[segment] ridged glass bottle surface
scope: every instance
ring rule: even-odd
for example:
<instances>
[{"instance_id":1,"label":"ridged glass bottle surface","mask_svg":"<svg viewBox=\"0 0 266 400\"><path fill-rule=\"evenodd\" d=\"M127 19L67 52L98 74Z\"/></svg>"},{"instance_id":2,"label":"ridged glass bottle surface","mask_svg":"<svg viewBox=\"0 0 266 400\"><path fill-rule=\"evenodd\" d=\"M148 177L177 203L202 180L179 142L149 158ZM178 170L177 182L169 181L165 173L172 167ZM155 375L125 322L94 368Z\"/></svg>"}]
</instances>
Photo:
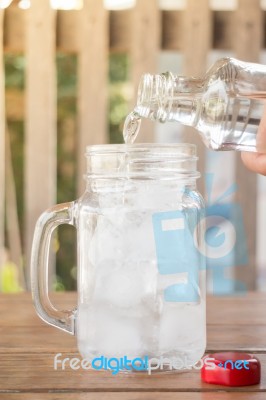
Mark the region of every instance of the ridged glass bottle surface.
<instances>
[{"instance_id":1,"label":"ridged glass bottle surface","mask_svg":"<svg viewBox=\"0 0 266 400\"><path fill-rule=\"evenodd\" d=\"M262 66L256 66L230 59L219 61L212 69L211 69L205 81L205 86L199 106L198 119L196 122L196 126L199 131L205 133L204 138L211 148L225 150L229 149L253 151L266 151L265 145L260 138L260 122L265 108L266 90L266 67Z\"/></svg>"},{"instance_id":2,"label":"ridged glass bottle surface","mask_svg":"<svg viewBox=\"0 0 266 400\"><path fill-rule=\"evenodd\" d=\"M198 129L206 145L215 150L234 150L266 152L266 137L263 133L263 123L266 127L266 115L264 118L266 94L266 66L243 62L230 58L226 58L218 61L214 64L203 79L188 78L173 75L169 73L158 75L144 75L140 83L137 104L132 115L127 119L124 132L125 141L129 142L136 137L140 124L140 118L148 118L162 122L168 121L177 122L193 126ZM128 125L134 134L129 134ZM131 123L133 116L135 122Z\"/></svg>"}]
</instances>

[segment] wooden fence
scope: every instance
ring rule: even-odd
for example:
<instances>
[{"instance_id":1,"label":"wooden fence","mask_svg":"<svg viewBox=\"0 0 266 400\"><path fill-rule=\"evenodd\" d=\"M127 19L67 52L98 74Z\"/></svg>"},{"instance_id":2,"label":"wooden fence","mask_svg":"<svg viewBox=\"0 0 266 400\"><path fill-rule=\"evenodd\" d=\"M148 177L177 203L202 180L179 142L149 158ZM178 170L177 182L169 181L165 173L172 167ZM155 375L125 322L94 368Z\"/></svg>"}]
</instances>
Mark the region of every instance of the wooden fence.
<instances>
[{"instance_id":1,"label":"wooden fence","mask_svg":"<svg viewBox=\"0 0 266 400\"><path fill-rule=\"evenodd\" d=\"M107 76L109 51L126 52L130 54L131 64L131 82L136 89L141 73L157 71L158 56L160 51L169 50L173 52L180 52L184 55L183 74L200 75L206 70L207 57L211 49L220 49L233 51L235 56L241 59L251 61L259 61L260 53L264 46L265 34L265 15L259 0L239 0L237 10L229 11L212 10L208 0L187 0L185 9L181 10L166 11L160 10L156 0L137 0L135 9L120 11L106 11L101 0L84 0L84 8L80 11L56 11L50 8L49 0L32 0L30 9L25 11L18 8L15 3L7 9L0 11L0 59L3 60L3 51L25 53L27 62L26 75L25 104L25 216L26 227L23 253L26 255L26 270L28 271L33 231L37 218L42 211L55 203L56 185L56 81L55 55L58 50L77 54L78 58L78 173L78 196L83 190L82 174L85 170L84 149L87 144L107 143ZM248 242L250 261L250 268L241 269L241 276L247 283L249 288L255 288L256 270L256 236L255 232L257 183L255 176L245 170L238 156L236 166L236 179L239 186L239 199L247 211L245 215L245 227L249 229ZM3 247L4 183L5 123L3 63L0 74L0 246ZM188 139L199 145L200 170L204 172L205 164L204 147L194 134ZM147 124L142 134L142 142L152 141L154 137L152 124Z\"/></svg>"}]
</instances>

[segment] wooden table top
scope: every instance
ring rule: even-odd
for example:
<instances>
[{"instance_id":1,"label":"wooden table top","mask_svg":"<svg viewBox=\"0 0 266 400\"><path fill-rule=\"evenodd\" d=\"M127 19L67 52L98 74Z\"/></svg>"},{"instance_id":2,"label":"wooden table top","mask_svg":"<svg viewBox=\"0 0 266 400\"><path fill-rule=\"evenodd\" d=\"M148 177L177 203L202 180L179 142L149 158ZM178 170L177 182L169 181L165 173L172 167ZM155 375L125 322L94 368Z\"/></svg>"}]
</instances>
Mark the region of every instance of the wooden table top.
<instances>
[{"instance_id":1,"label":"wooden table top","mask_svg":"<svg viewBox=\"0 0 266 400\"><path fill-rule=\"evenodd\" d=\"M266 293L251 293L239 297L229 298L209 297L207 309L208 333L207 351L242 350L253 353L260 359L262 366L262 377L260 385L238 388L221 387L202 383L199 372L194 370L184 373L155 374L150 376L146 374L119 374L113 377L110 372L102 372L81 370L75 371L70 369L62 370L53 370L54 356L58 353L62 353L62 358L78 356L76 345L74 337L45 324L37 317L28 292L17 295L0 295L0 313L1 317L0 338L0 400L75 400L87 399L92 400L165 400L220 400L239 399L250 400L266 400ZM55 294L56 304L61 307L68 308L75 304L76 294L72 293Z\"/></svg>"}]
</instances>

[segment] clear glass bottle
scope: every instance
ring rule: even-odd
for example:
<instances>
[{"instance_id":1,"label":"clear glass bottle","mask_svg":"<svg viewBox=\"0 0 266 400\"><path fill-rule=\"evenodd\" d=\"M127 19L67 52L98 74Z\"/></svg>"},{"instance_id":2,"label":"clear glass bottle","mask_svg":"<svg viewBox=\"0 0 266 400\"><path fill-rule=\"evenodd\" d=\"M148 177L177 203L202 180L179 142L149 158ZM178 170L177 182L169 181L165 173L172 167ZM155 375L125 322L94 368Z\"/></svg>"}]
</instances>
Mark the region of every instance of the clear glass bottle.
<instances>
[{"instance_id":1,"label":"clear glass bottle","mask_svg":"<svg viewBox=\"0 0 266 400\"><path fill-rule=\"evenodd\" d=\"M177 122L195 127L199 131L206 146L215 150L233 150L266 152L266 114L265 106L266 96L266 66L258 64L242 62L232 58L224 58L219 60L210 68L205 77L201 79L178 76L171 73L156 75L144 74L139 85L137 105L134 111L134 115L162 122L168 121Z\"/></svg>"},{"instance_id":2,"label":"clear glass bottle","mask_svg":"<svg viewBox=\"0 0 266 400\"><path fill-rule=\"evenodd\" d=\"M200 176L196 169L197 159L195 146L190 144L151 145L111 145L87 147L87 186L84 195L75 202L58 205L43 213L36 226L32 254L32 290L37 312L49 324L76 335L79 349L82 356L90 361L98 357L113 358L166 358L165 365L160 365L160 370L169 369L170 362L173 369L185 368L197 362L204 353L206 342L206 323L205 308L206 300L204 242L204 202L196 187L196 179ZM51 235L56 226L63 224L73 224L77 228L78 246L78 300L77 311L60 311L55 309L48 298L48 252ZM157 360L153 369L159 368Z\"/></svg>"}]
</instances>

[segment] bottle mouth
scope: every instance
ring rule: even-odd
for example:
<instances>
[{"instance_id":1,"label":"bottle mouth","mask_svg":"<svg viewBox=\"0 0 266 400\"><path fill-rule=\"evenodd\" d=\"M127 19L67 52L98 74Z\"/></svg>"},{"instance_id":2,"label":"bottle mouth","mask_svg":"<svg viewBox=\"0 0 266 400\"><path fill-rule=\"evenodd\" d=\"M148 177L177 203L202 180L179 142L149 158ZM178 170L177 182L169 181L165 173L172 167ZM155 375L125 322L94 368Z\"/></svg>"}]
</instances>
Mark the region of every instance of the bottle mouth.
<instances>
[{"instance_id":1,"label":"bottle mouth","mask_svg":"<svg viewBox=\"0 0 266 400\"><path fill-rule=\"evenodd\" d=\"M137 105L134 111L141 117L148 118L162 122L166 121L170 109L171 109L173 94L173 75L169 72L165 72L167 73L153 75L151 74L145 74L141 77L138 89Z\"/></svg>"},{"instance_id":2,"label":"bottle mouth","mask_svg":"<svg viewBox=\"0 0 266 400\"><path fill-rule=\"evenodd\" d=\"M86 150L87 166L87 178L102 178L151 179L196 179L201 175L197 171L197 159L198 161L196 145L183 143L177 144L170 144L130 144L98 145L88 146Z\"/></svg>"}]
</instances>

